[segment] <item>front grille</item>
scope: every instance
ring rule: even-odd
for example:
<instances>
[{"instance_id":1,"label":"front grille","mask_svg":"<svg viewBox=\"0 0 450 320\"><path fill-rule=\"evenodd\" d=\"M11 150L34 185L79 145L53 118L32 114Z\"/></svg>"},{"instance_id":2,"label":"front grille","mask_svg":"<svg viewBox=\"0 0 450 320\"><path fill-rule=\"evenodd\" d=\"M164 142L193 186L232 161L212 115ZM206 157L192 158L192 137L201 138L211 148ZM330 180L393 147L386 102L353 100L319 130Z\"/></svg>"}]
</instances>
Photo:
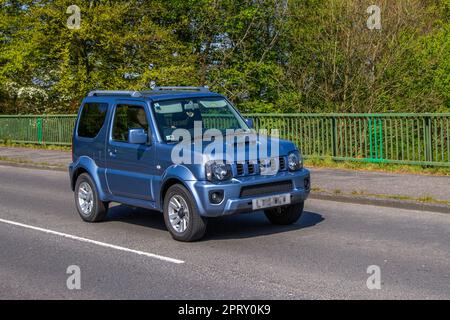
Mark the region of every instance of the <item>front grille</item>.
<instances>
[{"instance_id":1,"label":"front grille","mask_svg":"<svg viewBox=\"0 0 450 320\"><path fill-rule=\"evenodd\" d=\"M288 180L289 181L285 181L270 183L260 184L248 186L241 187L240 197L244 197L261 195L275 193L279 193L288 192L292 191L293 186L292 185L292 181Z\"/></svg>"},{"instance_id":2,"label":"front grille","mask_svg":"<svg viewBox=\"0 0 450 320\"><path fill-rule=\"evenodd\" d=\"M237 175L239 175L239 176L244 174L244 167L243 163L237 163L236 167L237 171Z\"/></svg>"},{"instance_id":3,"label":"front grille","mask_svg":"<svg viewBox=\"0 0 450 320\"><path fill-rule=\"evenodd\" d=\"M248 174L251 175L255 173L255 165L252 163L250 163L247 161Z\"/></svg>"},{"instance_id":4,"label":"front grille","mask_svg":"<svg viewBox=\"0 0 450 320\"><path fill-rule=\"evenodd\" d=\"M285 159L284 157L280 157L279 160L279 169L280 171L285 170L286 170L286 166Z\"/></svg>"},{"instance_id":5,"label":"front grille","mask_svg":"<svg viewBox=\"0 0 450 320\"><path fill-rule=\"evenodd\" d=\"M236 163L236 176L254 175L262 173L261 172L261 162L260 160L254 161L247 161L239 163ZM285 157L279 157L279 165L278 170L281 171L285 171L287 168ZM276 158L272 158L271 164L272 170L276 170Z\"/></svg>"},{"instance_id":6,"label":"front grille","mask_svg":"<svg viewBox=\"0 0 450 320\"><path fill-rule=\"evenodd\" d=\"M248 161L244 162L246 163L237 163L236 166L236 172L237 176L242 176L247 174L250 175L256 174L256 166L255 164Z\"/></svg>"}]
</instances>

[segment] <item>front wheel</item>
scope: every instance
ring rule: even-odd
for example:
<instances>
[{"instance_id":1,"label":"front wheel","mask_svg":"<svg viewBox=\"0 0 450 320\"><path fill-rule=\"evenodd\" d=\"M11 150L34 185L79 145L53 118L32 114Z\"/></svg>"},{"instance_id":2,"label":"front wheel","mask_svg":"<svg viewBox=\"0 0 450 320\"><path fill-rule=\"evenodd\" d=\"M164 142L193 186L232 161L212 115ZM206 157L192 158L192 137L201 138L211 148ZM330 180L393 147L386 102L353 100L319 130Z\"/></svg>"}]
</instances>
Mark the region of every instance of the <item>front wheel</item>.
<instances>
[{"instance_id":1,"label":"front wheel","mask_svg":"<svg viewBox=\"0 0 450 320\"><path fill-rule=\"evenodd\" d=\"M301 203L278 208L268 209L264 211L266 216L271 223L278 225L289 225L297 222L300 218L303 212L304 206L304 202Z\"/></svg>"},{"instance_id":2,"label":"front wheel","mask_svg":"<svg viewBox=\"0 0 450 320\"><path fill-rule=\"evenodd\" d=\"M174 239L179 241L190 242L197 240L203 237L206 231L207 220L199 215L195 202L189 191L185 187L180 184L175 184L168 189L164 199L164 218L166 226Z\"/></svg>"}]
</instances>

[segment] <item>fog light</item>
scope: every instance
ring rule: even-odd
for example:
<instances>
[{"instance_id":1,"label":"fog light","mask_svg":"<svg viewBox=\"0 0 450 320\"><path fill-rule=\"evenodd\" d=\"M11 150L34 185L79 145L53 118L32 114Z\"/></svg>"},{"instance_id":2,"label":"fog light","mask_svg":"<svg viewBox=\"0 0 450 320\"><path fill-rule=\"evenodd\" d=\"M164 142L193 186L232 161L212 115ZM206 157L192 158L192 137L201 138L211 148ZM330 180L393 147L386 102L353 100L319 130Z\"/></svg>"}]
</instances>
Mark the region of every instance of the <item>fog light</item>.
<instances>
[{"instance_id":1,"label":"fog light","mask_svg":"<svg viewBox=\"0 0 450 320\"><path fill-rule=\"evenodd\" d=\"M311 179L307 178L304 180L304 186L305 190L309 190L310 188L310 180Z\"/></svg>"},{"instance_id":2,"label":"fog light","mask_svg":"<svg viewBox=\"0 0 450 320\"><path fill-rule=\"evenodd\" d=\"M211 203L215 204L219 204L223 200L224 196L224 192L221 190L214 190L216 191L211 191L209 194L209 199Z\"/></svg>"}]
</instances>

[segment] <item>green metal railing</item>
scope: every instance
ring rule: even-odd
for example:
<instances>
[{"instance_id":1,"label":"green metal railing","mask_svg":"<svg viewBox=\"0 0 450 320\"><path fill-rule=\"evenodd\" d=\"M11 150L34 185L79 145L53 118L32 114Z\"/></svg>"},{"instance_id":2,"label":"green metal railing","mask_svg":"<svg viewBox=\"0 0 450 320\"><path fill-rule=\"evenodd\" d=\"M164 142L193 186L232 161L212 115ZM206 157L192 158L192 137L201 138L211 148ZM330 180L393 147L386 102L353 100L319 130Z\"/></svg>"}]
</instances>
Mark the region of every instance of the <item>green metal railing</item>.
<instances>
[{"instance_id":1,"label":"green metal railing","mask_svg":"<svg viewBox=\"0 0 450 320\"><path fill-rule=\"evenodd\" d=\"M316 156L320 158L331 157L336 160L345 160L371 162L443 166L450 166L450 114L277 114L253 114L248 116L256 120L256 129L263 128L278 128L282 137L294 141L306 156Z\"/></svg>"},{"instance_id":2,"label":"green metal railing","mask_svg":"<svg viewBox=\"0 0 450 320\"><path fill-rule=\"evenodd\" d=\"M332 158L336 160L345 160L369 162L440 166L450 166L450 114L431 114L246 114L245 116L254 119L255 129L278 129L281 137L294 141L306 157ZM76 115L48 115L46 116L0 116L0 140L6 140L19 143L30 143L60 145L70 145ZM220 117L215 117L209 122L226 124L228 120Z\"/></svg>"},{"instance_id":3,"label":"green metal railing","mask_svg":"<svg viewBox=\"0 0 450 320\"><path fill-rule=\"evenodd\" d=\"M0 116L0 140L5 140L17 143L44 144L53 145L70 145L71 143L73 129L76 117L76 115L56 115L40 116L32 115L20 116Z\"/></svg>"}]
</instances>

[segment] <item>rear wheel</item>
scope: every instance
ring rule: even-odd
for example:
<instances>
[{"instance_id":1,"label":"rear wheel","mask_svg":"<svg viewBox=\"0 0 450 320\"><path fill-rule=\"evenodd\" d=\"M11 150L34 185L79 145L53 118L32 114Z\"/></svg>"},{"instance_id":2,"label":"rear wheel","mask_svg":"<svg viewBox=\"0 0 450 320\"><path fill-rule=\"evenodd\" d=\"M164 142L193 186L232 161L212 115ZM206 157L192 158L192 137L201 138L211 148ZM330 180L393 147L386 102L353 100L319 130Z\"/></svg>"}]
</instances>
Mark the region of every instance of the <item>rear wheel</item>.
<instances>
[{"instance_id":1,"label":"rear wheel","mask_svg":"<svg viewBox=\"0 0 450 320\"><path fill-rule=\"evenodd\" d=\"M279 208L269 209L265 210L264 212L269 221L274 224L279 225L289 225L297 222L300 218L303 212L304 206L304 202L301 203Z\"/></svg>"},{"instance_id":2,"label":"rear wheel","mask_svg":"<svg viewBox=\"0 0 450 320\"><path fill-rule=\"evenodd\" d=\"M106 217L109 204L106 202L102 202L99 198L97 189L92 179L87 173L82 173L78 178L76 182L74 195L76 204L77 210L80 216L84 221L89 222L96 222L103 221Z\"/></svg>"},{"instance_id":3,"label":"rear wheel","mask_svg":"<svg viewBox=\"0 0 450 320\"><path fill-rule=\"evenodd\" d=\"M173 238L176 240L187 242L198 240L203 237L206 231L207 220L199 215L198 210L196 206L195 201L189 191L183 186L179 184L175 184L168 189L164 199L164 218L166 226Z\"/></svg>"}]
</instances>

